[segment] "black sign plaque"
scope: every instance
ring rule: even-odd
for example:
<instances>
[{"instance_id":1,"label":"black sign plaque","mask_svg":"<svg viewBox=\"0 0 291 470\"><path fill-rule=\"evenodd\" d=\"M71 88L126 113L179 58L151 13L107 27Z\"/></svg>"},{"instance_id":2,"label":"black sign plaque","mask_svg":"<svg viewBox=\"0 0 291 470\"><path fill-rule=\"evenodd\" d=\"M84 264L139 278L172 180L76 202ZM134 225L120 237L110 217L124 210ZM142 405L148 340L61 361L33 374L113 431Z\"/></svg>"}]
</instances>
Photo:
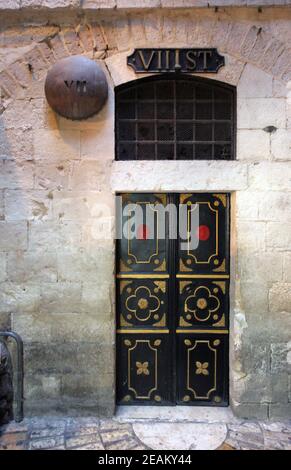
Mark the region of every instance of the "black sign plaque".
<instances>
[{"instance_id":1,"label":"black sign plaque","mask_svg":"<svg viewBox=\"0 0 291 470\"><path fill-rule=\"evenodd\" d=\"M140 48L135 50L131 55L127 57L127 64L133 68L136 73L150 73L173 72L183 72L216 73L219 69L221 67L225 65L224 57L219 54L216 48Z\"/></svg>"}]
</instances>

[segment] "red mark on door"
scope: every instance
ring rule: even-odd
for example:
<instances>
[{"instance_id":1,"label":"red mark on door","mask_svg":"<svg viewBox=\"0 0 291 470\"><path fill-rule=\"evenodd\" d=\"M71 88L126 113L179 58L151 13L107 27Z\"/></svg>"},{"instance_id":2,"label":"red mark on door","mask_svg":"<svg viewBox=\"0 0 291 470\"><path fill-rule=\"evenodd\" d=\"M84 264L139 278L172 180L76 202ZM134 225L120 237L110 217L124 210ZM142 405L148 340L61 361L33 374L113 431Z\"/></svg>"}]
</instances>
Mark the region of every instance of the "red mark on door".
<instances>
[{"instance_id":1,"label":"red mark on door","mask_svg":"<svg viewBox=\"0 0 291 470\"><path fill-rule=\"evenodd\" d=\"M204 241L208 240L208 239L210 235L210 231L208 227L209 226L204 225L200 225L197 229L196 231L196 235L199 240Z\"/></svg>"},{"instance_id":2,"label":"red mark on door","mask_svg":"<svg viewBox=\"0 0 291 470\"><path fill-rule=\"evenodd\" d=\"M149 237L149 229L146 224L142 224L138 227L137 232L137 239L142 240L147 240Z\"/></svg>"}]
</instances>

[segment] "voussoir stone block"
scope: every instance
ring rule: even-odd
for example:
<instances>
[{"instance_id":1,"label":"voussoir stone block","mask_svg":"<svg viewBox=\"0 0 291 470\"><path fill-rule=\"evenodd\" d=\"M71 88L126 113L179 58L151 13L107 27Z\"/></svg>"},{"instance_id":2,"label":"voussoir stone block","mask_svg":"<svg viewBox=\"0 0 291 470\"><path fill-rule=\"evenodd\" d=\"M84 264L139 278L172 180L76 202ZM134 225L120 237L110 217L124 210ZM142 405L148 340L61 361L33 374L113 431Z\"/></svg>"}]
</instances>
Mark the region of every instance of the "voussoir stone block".
<instances>
[{"instance_id":1,"label":"voussoir stone block","mask_svg":"<svg viewBox=\"0 0 291 470\"><path fill-rule=\"evenodd\" d=\"M238 98L263 98L272 97L273 92L272 87L272 75L268 74L257 67L251 64L247 63L244 68L239 81L237 89Z\"/></svg>"}]
</instances>

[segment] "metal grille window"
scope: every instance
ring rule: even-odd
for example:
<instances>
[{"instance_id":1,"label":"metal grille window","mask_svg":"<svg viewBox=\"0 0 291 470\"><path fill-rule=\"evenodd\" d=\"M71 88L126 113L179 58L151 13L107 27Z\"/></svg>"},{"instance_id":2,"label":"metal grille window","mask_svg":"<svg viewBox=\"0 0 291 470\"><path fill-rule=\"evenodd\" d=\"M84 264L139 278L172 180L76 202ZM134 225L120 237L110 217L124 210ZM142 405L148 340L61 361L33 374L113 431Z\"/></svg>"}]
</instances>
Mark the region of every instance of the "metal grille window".
<instances>
[{"instance_id":1,"label":"metal grille window","mask_svg":"<svg viewBox=\"0 0 291 470\"><path fill-rule=\"evenodd\" d=\"M133 81L116 88L116 160L159 160L163 159L172 160L212 159L227 160L235 159L234 137L235 133L234 104L235 96L233 87L210 80L187 76L160 76Z\"/></svg>"}]
</instances>

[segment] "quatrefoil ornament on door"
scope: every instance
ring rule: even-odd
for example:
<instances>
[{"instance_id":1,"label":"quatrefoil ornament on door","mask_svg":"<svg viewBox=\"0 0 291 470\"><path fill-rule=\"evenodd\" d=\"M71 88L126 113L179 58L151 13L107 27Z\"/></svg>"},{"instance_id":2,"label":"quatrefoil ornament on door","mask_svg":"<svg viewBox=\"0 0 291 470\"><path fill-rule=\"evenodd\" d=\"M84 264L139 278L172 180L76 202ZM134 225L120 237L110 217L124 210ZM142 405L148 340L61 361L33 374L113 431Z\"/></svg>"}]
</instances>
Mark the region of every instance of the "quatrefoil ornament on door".
<instances>
[{"instance_id":1,"label":"quatrefoil ornament on door","mask_svg":"<svg viewBox=\"0 0 291 470\"><path fill-rule=\"evenodd\" d=\"M135 290L134 294L128 297L126 301L126 306L129 311L133 313L136 318L140 321L145 321L149 319L153 313L159 309L160 305L160 301L158 297L152 294L149 288L145 286L140 286Z\"/></svg>"},{"instance_id":2,"label":"quatrefoil ornament on door","mask_svg":"<svg viewBox=\"0 0 291 470\"><path fill-rule=\"evenodd\" d=\"M194 316L196 320L201 321L207 321L213 313L219 308L220 304L219 300L216 296L211 294L210 290L206 286L201 286L195 290L193 295L190 295L186 298L184 308L186 314Z\"/></svg>"}]
</instances>

